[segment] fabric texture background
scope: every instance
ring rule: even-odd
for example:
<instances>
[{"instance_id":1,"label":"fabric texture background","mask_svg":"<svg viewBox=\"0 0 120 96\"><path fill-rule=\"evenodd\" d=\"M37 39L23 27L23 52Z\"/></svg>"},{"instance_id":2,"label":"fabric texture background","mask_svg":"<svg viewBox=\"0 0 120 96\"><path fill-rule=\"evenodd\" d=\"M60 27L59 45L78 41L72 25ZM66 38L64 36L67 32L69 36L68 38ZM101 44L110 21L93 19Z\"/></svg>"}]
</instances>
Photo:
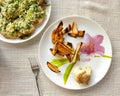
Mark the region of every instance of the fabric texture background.
<instances>
[{"instance_id":1,"label":"fabric texture background","mask_svg":"<svg viewBox=\"0 0 120 96\"><path fill-rule=\"evenodd\" d=\"M29 57L35 56L37 59L39 42L42 35L46 28L53 22L63 17L73 15L85 16L89 17L99 23L105 30L109 36L112 44L113 52L113 56L112 63L110 69L104 79L94 86L90 88L84 90L74 91L61 88L54 84L45 76L43 72L40 73L39 78L39 86L42 88L43 96L120 96L120 91L119 93L120 87L120 58L119 60L120 54L120 0L52 0L52 10L50 19L48 23L44 29L38 36L31 40L25 43L17 44L10 44L2 42L0 42L0 96L38 96L38 94L34 76L31 70L28 58Z\"/></svg>"}]
</instances>

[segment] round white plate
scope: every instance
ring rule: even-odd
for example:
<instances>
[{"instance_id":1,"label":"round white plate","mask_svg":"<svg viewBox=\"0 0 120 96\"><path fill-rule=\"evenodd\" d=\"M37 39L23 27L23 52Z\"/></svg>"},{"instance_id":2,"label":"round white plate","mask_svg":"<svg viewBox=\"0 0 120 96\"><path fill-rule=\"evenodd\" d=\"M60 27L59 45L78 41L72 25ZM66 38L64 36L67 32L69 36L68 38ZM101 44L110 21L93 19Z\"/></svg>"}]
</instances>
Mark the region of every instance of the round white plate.
<instances>
[{"instance_id":1,"label":"round white plate","mask_svg":"<svg viewBox=\"0 0 120 96\"><path fill-rule=\"evenodd\" d=\"M92 36L100 35L104 36L104 38L102 44L102 45L105 49L105 55L112 56L112 49L109 37L108 36L102 27L99 25L94 21L86 17L73 16L69 17L63 18L55 22L51 25L48 28L43 35L39 45L39 53L38 53L40 64L46 76L53 82L57 85L62 87L65 88L74 90L78 90L87 88L92 86L99 82L105 75L107 72L111 64L111 59L113 58L106 58L102 57L96 58L93 59L88 62L82 62L78 61L73 68L71 73L66 84L64 84L63 77L63 76L65 69L68 65L69 64L63 65L65 66L60 67L61 72L57 74L51 71L47 66L47 61L51 62L50 61L56 57L52 55L49 49L54 47L52 46L54 46L51 41L51 34L52 30L56 28L61 20L63 21L63 26L66 27L69 23L70 25L73 21L77 22L78 26L78 29L83 29ZM76 66L77 66L80 65L82 67L84 67L88 65L91 66L92 70L92 73L90 81L88 85L81 85L79 84L75 81L73 72ZM70 42L74 45L78 44L77 43L82 41L82 39L77 39L67 36L65 39L65 41L69 41Z\"/></svg>"},{"instance_id":2,"label":"round white plate","mask_svg":"<svg viewBox=\"0 0 120 96\"><path fill-rule=\"evenodd\" d=\"M46 16L42 24L37 28L36 29L34 33L27 39L22 40L20 39L8 39L3 36L0 34L0 40L4 42L11 43L22 43L32 39L33 38L39 34L43 29L46 25L50 17L51 11L51 5L47 7L46 12ZM51 4L51 0L48 0L48 3Z\"/></svg>"}]
</instances>

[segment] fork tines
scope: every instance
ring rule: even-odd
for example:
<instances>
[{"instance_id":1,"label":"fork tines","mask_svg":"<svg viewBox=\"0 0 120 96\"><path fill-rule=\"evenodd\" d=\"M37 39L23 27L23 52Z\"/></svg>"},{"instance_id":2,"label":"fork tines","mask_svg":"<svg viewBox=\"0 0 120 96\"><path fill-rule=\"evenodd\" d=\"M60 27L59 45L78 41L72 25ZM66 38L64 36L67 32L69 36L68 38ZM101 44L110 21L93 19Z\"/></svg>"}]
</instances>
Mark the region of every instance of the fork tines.
<instances>
[{"instance_id":1,"label":"fork tines","mask_svg":"<svg viewBox=\"0 0 120 96\"><path fill-rule=\"evenodd\" d=\"M35 57L30 57L27 59L29 59L31 66L32 70L40 69L39 68L39 66L37 62Z\"/></svg>"}]
</instances>

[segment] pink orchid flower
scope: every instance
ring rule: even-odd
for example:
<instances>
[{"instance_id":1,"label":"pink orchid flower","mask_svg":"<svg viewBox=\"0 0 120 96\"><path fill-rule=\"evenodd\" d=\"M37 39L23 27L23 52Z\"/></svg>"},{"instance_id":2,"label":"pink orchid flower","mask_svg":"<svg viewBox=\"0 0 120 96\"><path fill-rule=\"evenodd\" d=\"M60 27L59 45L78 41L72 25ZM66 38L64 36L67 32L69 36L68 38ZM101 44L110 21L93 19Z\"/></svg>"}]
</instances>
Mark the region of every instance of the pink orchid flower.
<instances>
[{"instance_id":1,"label":"pink orchid flower","mask_svg":"<svg viewBox=\"0 0 120 96\"><path fill-rule=\"evenodd\" d=\"M97 35L94 37L90 36L87 32L85 35L85 43L84 41L83 46L81 50L81 54L83 54L87 56L86 58L88 59L85 61L90 60L90 56L99 55L99 56L103 56L104 55L104 51L105 51L103 46L99 45L103 42L103 36L101 35Z\"/></svg>"}]
</instances>

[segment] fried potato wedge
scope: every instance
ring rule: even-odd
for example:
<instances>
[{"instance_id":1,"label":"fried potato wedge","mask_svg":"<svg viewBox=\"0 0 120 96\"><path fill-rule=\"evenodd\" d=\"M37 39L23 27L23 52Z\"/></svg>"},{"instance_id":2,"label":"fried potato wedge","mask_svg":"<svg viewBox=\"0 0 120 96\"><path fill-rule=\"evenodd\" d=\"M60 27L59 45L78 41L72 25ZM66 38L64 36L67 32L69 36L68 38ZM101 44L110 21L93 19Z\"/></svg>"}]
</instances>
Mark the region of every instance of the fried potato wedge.
<instances>
[{"instance_id":1,"label":"fried potato wedge","mask_svg":"<svg viewBox=\"0 0 120 96\"><path fill-rule=\"evenodd\" d=\"M69 61L70 62L71 62L73 58L73 54L67 54L66 56Z\"/></svg>"},{"instance_id":2,"label":"fried potato wedge","mask_svg":"<svg viewBox=\"0 0 120 96\"><path fill-rule=\"evenodd\" d=\"M70 24L60 33L64 35L65 34L71 31L72 28Z\"/></svg>"},{"instance_id":3,"label":"fried potato wedge","mask_svg":"<svg viewBox=\"0 0 120 96\"><path fill-rule=\"evenodd\" d=\"M75 22L73 22L72 27L72 33L74 34L78 34L78 32L77 23Z\"/></svg>"},{"instance_id":4,"label":"fried potato wedge","mask_svg":"<svg viewBox=\"0 0 120 96\"><path fill-rule=\"evenodd\" d=\"M52 43L54 44L58 42L61 42L61 44L64 40L63 35L59 33L59 32L56 28L54 31L53 29L52 36Z\"/></svg>"},{"instance_id":5,"label":"fried potato wedge","mask_svg":"<svg viewBox=\"0 0 120 96\"><path fill-rule=\"evenodd\" d=\"M57 29L54 29L52 32L52 36L51 34L52 40L53 45L56 41L55 35L57 31Z\"/></svg>"},{"instance_id":6,"label":"fried potato wedge","mask_svg":"<svg viewBox=\"0 0 120 96\"><path fill-rule=\"evenodd\" d=\"M47 62L47 65L50 70L56 73L59 73L60 71L57 66L54 65L49 62Z\"/></svg>"},{"instance_id":7,"label":"fried potato wedge","mask_svg":"<svg viewBox=\"0 0 120 96\"><path fill-rule=\"evenodd\" d=\"M51 53L55 56L55 55L58 56L62 56L60 57L66 56L70 62L72 61L73 53L72 53L74 50L72 43L68 42L64 42L62 43L58 42L58 44L57 42L53 48L50 48Z\"/></svg>"},{"instance_id":8,"label":"fried potato wedge","mask_svg":"<svg viewBox=\"0 0 120 96\"><path fill-rule=\"evenodd\" d=\"M72 32L67 34L70 36L76 38L78 33L77 23L75 22L73 22L72 25Z\"/></svg>"},{"instance_id":9,"label":"fried potato wedge","mask_svg":"<svg viewBox=\"0 0 120 96\"><path fill-rule=\"evenodd\" d=\"M58 39L58 33L57 29L54 29L52 32L52 43L55 44L55 43Z\"/></svg>"},{"instance_id":10,"label":"fried potato wedge","mask_svg":"<svg viewBox=\"0 0 120 96\"><path fill-rule=\"evenodd\" d=\"M63 22L61 21L58 26L57 29L59 32L63 30Z\"/></svg>"},{"instance_id":11,"label":"fried potato wedge","mask_svg":"<svg viewBox=\"0 0 120 96\"><path fill-rule=\"evenodd\" d=\"M63 34L61 34L61 33L63 29L63 22L61 21L58 26L57 28L52 31L52 43L55 44L57 42L63 42L64 41Z\"/></svg>"},{"instance_id":12,"label":"fried potato wedge","mask_svg":"<svg viewBox=\"0 0 120 96\"><path fill-rule=\"evenodd\" d=\"M57 51L56 56L64 57L66 55L62 53L63 52Z\"/></svg>"},{"instance_id":13,"label":"fried potato wedge","mask_svg":"<svg viewBox=\"0 0 120 96\"><path fill-rule=\"evenodd\" d=\"M57 52L57 50L56 45L54 48L50 48L51 53L55 56Z\"/></svg>"},{"instance_id":14,"label":"fried potato wedge","mask_svg":"<svg viewBox=\"0 0 120 96\"><path fill-rule=\"evenodd\" d=\"M78 33L78 37L84 37L85 31L86 30L79 30Z\"/></svg>"},{"instance_id":15,"label":"fried potato wedge","mask_svg":"<svg viewBox=\"0 0 120 96\"><path fill-rule=\"evenodd\" d=\"M59 35L57 42L62 43L63 43L64 40L63 35Z\"/></svg>"},{"instance_id":16,"label":"fried potato wedge","mask_svg":"<svg viewBox=\"0 0 120 96\"><path fill-rule=\"evenodd\" d=\"M65 45L72 51L74 51L74 47L73 47L72 43L68 42L64 42L64 46Z\"/></svg>"},{"instance_id":17,"label":"fried potato wedge","mask_svg":"<svg viewBox=\"0 0 120 96\"><path fill-rule=\"evenodd\" d=\"M68 33L68 35L75 38L79 37L83 37L85 33L85 31L83 30L78 30L78 27L76 22L73 22L72 27L72 32L70 33Z\"/></svg>"},{"instance_id":18,"label":"fried potato wedge","mask_svg":"<svg viewBox=\"0 0 120 96\"><path fill-rule=\"evenodd\" d=\"M72 61L72 62L76 62L77 60L78 54L80 51L82 47L83 44L82 41L80 45L79 43L74 53L74 55Z\"/></svg>"},{"instance_id":19,"label":"fried potato wedge","mask_svg":"<svg viewBox=\"0 0 120 96\"><path fill-rule=\"evenodd\" d=\"M77 38L77 35L72 33L68 33L68 35L72 37Z\"/></svg>"},{"instance_id":20,"label":"fried potato wedge","mask_svg":"<svg viewBox=\"0 0 120 96\"><path fill-rule=\"evenodd\" d=\"M67 47L67 46L62 43L58 43L57 45L58 51L64 54L64 55L71 54L72 53L71 49Z\"/></svg>"}]
</instances>

